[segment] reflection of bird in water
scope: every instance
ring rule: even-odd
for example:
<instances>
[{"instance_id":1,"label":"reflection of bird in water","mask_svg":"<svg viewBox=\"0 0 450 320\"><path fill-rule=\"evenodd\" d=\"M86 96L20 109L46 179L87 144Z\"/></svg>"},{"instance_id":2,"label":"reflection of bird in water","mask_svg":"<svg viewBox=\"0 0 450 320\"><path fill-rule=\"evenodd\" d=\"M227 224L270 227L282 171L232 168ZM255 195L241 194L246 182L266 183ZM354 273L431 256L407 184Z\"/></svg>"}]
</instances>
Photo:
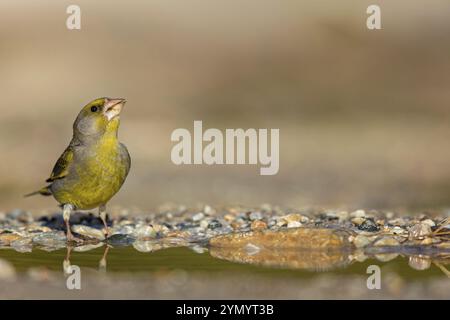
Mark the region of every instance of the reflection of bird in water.
<instances>
[{"instance_id":1,"label":"reflection of bird in water","mask_svg":"<svg viewBox=\"0 0 450 320\"><path fill-rule=\"evenodd\" d=\"M72 251L83 252L84 252L98 248L104 245L104 243L97 243L99 244L81 246L77 247L67 246L66 256L63 262L63 272L65 276L69 276L69 275L73 274L74 271L70 261ZM107 257L110 247L109 245L106 245L103 253L98 265L98 271L104 273L107 271Z\"/></svg>"}]
</instances>

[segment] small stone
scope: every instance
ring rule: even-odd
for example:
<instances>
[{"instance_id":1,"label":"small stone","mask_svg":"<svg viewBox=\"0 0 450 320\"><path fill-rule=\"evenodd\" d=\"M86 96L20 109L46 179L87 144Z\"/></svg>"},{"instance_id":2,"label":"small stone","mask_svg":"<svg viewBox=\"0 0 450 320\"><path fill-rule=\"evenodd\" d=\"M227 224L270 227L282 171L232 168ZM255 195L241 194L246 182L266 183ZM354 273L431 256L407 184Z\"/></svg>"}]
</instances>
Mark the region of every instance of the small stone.
<instances>
[{"instance_id":1,"label":"small stone","mask_svg":"<svg viewBox=\"0 0 450 320\"><path fill-rule=\"evenodd\" d=\"M224 218L227 222L231 222L235 220L236 217L234 215L230 214L226 214L224 217Z\"/></svg>"},{"instance_id":2,"label":"small stone","mask_svg":"<svg viewBox=\"0 0 450 320\"><path fill-rule=\"evenodd\" d=\"M261 220L254 220L256 221L252 221L251 226L250 225L251 230L263 230L267 228L267 223Z\"/></svg>"},{"instance_id":3,"label":"small stone","mask_svg":"<svg viewBox=\"0 0 450 320\"><path fill-rule=\"evenodd\" d=\"M374 243L374 246L378 247L389 246L397 246L401 244L394 238L390 237L384 237L378 240Z\"/></svg>"},{"instance_id":4,"label":"small stone","mask_svg":"<svg viewBox=\"0 0 450 320\"><path fill-rule=\"evenodd\" d=\"M436 225L434 221L430 219L427 219L420 222L423 224L425 224L430 226L431 227L435 227Z\"/></svg>"},{"instance_id":5,"label":"small stone","mask_svg":"<svg viewBox=\"0 0 450 320\"><path fill-rule=\"evenodd\" d=\"M53 232L42 233L37 235L33 237L32 242L36 244L41 245L45 247L58 248L67 246L66 245L66 236L64 232L60 231L51 231Z\"/></svg>"},{"instance_id":6,"label":"small stone","mask_svg":"<svg viewBox=\"0 0 450 320\"><path fill-rule=\"evenodd\" d=\"M215 211L211 206L207 205L205 205L203 209L203 212L207 215L212 215L216 212Z\"/></svg>"},{"instance_id":7,"label":"small stone","mask_svg":"<svg viewBox=\"0 0 450 320\"><path fill-rule=\"evenodd\" d=\"M396 235L398 235L402 234L406 232L403 228L396 226L393 228L392 228L391 232Z\"/></svg>"},{"instance_id":8,"label":"small stone","mask_svg":"<svg viewBox=\"0 0 450 320\"><path fill-rule=\"evenodd\" d=\"M112 234L123 234L130 235L134 234L135 230L134 226L132 225L117 225L119 226L114 226L111 230Z\"/></svg>"},{"instance_id":9,"label":"small stone","mask_svg":"<svg viewBox=\"0 0 450 320\"><path fill-rule=\"evenodd\" d=\"M418 239L422 239L426 236L432 233L431 228L428 224L420 223L418 223L410 228L409 231L409 239L411 240Z\"/></svg>"},{"instance_id":10,"label":"small stone","mask_svg":"<svg viewBox=\"0 0 450 320\"><path fill-rule=\"evenodd\" d=\"M217 220L213 220L209 222L208 227L209 229L214 230L214 229L222 227L222 224Z\"/></svg>"},{"instance_id":11,"label":"small stone","mask_svg":"<svg viewBox=\"0 0 450 320\"><path fill-rule=\"evenodd\" d=\"M356 218L363 218L367 215L366 214L364 210L357 210L351 213L350 214L351 217Z\"/></svg>"},{"instance_id":12,"label":"small stone","mask_svg":"<svg viewBox=\"0 0 450 320\"><path fill-rule=\"evenodd\" d=\"M252 212L249 216L250 220L261 220L263 217L261 213L262 212L257 211L256 212Z\"/></svg>"},{"instance_id":13,"label":"small stone","mask_svg":"<svg viewBox=\"0 0 450 320\"><path fill-rule=\"evenodd\" d=\"M302 224L298 221L290 221L292 222L288 222L287 227L288 228L297 228L302 226Z\"/></svg>"},{"instance_id":14,"label":"small stone","mask_svg":"<svg viewBox=\"0 0 450 320\"><path fill-rule=\"evenodd\" d=\"M410 256L409 259L408 263L410 267L416 270L420 270L419 271L428 269L431 265L431 259L427 258L428 257L416 256Z\"/></svg>"},{"instance_id":15,"label":"small stone","mask_svg":"<svg viewBox=\"0 0 450 320\"><path fill-rule=\"evenodd\" d=\"M22 239L23 238L19 235L12 233L4 233L0 234L0 245L5 246L9 246L11 242Z\"/></svg>"},{"instance_id":16,"label":"small stone","mask_svg":"<svg viewBox=\"0 0 450 320\"><path fill-rule=\"evenodd\" d=\"M366 219L361 217L357 217L352 219L351 220L351 221L354 225L359 226L363 224L366 220Z\"/></svg>"},{"instance_id":17,"label":"small stone","mask_svg":"<svg viewBox=\"0 0 450 320\"><path fill-rule=\"evenodd\" d=\"M102 241L105 240L105 236L104 232L98 229L91 227L83 225L73 225L71 228L73 232L89 238L100 240Z\"/></svg>"},{"instance_id":18,"label":"small stone","mask_svg":"<svg viewBox=\"0 0 450 320\"><path fill-rule=\"evenodd\" d=\"M245 227L246 224L245 223L234 221L236 222L233 222L229 225L235 230L237 230L242 228Z\"/></svg>"},{"instance_id":19,"label":"small stone","mask_svg":"<svg viewBox=\"0 0 450 320\"><path fill-rule=\"evenodd\" d=\"M153 227L148 225L144 225L137 228L135 230L133 234L137 239L151 238L155 238L157 236L157 232L156 231Z\"/></svg>"},{"instance_id":20,"label":"small stone","mask_svg":"<svg viewBox=\"0 0 450 320\"><path fill-rule=\"evenodd\" d=\"M196 214L192 217L192 221L197 222L201 220L205 217L204 213L200 212Z\"/></svg>"},{"instance_id":21,"label":"small stone","mask_svg":"<svg viewBox=\"0 0 450 320\"><path fill-rule=\"evenodd\" d=\"M406 221L402 218L396 218L398 219L393 219L388 221L388 222L390 225L402 227L406 225Z\"/></svg>"},{"instance_id":22,"label":"small stone","mask_svg":"<svg viewBox=\"0 0 450 320\"><path fill-rule=\"evenodd\" d=\"M346 211L341 211L336 214L336 215L339 219L339 221L342 221L340 222L347 220L349 216L349 213Z\"/></svg>"},{"instance_id":23,"label":"small stone","mask_svg":"<svg viewBox=\"0 0 450 320\"><path fill-rule=\"evenodd\" d=\"M290 214L282 217L287 223L292 222L300 222L302 217L300 214Z\"/></svg>"},{"instance_id":24,"label":"small stone","mask_svg":"<svg viewBox=\"0 0 450 320\"><path fill-rule=\"evenodd\" d=\"M370 244L371 242L369 238L365 236L361 235L358 235L354 238L353 243L357 248L362 248Z\"/></svg>"},{"instance_id":25,"label":"small stone","mask_svg":"<svg viewBox=\"0 0 450 320\"><path fill-rule=\"evenodd\" d=\"M209 225L209 222L206 220L202 220L200 223L200 228L205 229L207 229Z\"/></svg>"},{"instance_id":26,"label":"small stone","mask_svg":"<svg viewBox=\"0 0 450 320\"><path fill-rule=\"evenodd\" d=\"M16 274L16 272L14 266L9 262L5 260L0 258L0 280L12 280L15 278Z\"/></svg>"},{"instance_id":27,"label":"small stone","mask_svg":"<svg viewBox=\"0 0 450 320\"><path fill-rule=\"evenodd\" d=\"M375 222L371 219L366 219L366 220L359 225L358 224L358 229L363 231L374 232L378 231L379 229ZM356 217L355 219L357 219Z\"/></svg>"}]
</instances>

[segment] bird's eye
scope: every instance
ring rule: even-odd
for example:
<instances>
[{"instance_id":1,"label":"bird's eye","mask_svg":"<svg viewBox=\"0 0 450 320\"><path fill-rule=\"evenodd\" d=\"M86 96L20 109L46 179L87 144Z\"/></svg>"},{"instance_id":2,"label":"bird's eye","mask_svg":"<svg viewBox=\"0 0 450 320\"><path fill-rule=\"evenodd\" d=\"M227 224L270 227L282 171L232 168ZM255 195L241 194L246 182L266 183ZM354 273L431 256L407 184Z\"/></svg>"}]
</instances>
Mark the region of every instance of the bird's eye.
<instances>
[{"instance_id":1,"label":"bird's eye","mask_svg":"<svg viewBox=\"0 0 450 320\"><path fill-rule=\"evenodd\" d=\"M92 106L91 109L92 112L97 112L98 111L98 107L96 106Z\"/></svg>"}]
</instances>

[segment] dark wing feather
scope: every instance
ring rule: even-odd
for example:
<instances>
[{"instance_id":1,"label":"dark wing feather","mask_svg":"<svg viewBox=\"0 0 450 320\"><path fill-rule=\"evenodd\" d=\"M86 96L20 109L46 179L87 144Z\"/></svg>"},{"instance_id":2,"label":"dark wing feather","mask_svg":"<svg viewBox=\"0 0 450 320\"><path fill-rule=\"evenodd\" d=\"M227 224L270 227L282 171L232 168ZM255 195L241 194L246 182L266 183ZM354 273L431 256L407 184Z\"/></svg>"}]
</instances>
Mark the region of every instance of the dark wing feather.
<instances>
[{"instance_id":1,"label":"dark wing feather","mask_svg":"<svg viewBox=\"0 0 450 320\"><path fill-rule=\"evenodd\" d=\"M46 181L47 182L52 182L55 180L63 178L68 174L68 171L70 166L73 161L73 158L74 154L72 145L69 145L57 161L54 167L50 176Z\"/></svg>"}]
</instances>

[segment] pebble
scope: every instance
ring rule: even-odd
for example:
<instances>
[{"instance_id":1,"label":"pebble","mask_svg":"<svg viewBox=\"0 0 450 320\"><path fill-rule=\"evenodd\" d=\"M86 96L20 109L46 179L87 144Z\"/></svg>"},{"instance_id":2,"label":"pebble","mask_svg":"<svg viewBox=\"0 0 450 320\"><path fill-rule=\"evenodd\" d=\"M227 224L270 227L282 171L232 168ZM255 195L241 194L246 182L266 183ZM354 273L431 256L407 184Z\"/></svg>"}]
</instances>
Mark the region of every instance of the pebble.
<instances>
[{"instance_id":1,"label":"pebble","mask_svg":"<svg viewBox=\"0 0 450 320\"><path fill-rule=\"evenodd\" d=\"M402 234L406 232L403 228L396 226L391 230L393 234L398 235Z\"/></svg>"},{"instance_id":2,"label":"pebble","mask_svg":"<svg viewBox=\"0 0 450 320\"><path fill-rule=\"evenodd\" d=\"M230 214L226 214L224 217L224 218L227 222L231 222L235 220L236 217L234 215Z\"/></svg>"},{"instance_id":3,"label":"pebble","mask_svg":"<svg viewBox=\"0 0 450 320\"><path fill-rule=\"evenodd\" d=\"M192 217L192 221L197 222L201 220L205 217L204 213L200 212L196 214Z\"/></svg>"},{"instance_id":4,"label":"pebble","mask_svg":"<svg viewBox=\"0 0 450 320\"><path fill-rule=\"evenodd\" d=\"M430 219L427 219L420 222L423 224L425 224L431 227L435 227L436 225L434 221Z\"/></svg>"},{"instance_id":5,"label":"pebble","mask_svg":"<svg viewBox=\"0 0 450 320\"><path fill-rule=\"evenodd\" d=\"M366 219L361 217L357 217L352 219L351 218L351 222L357 226L359 226L365 222L366 220Z\"/></svg>"},{"instance_id":6,"label":"pebble","mask_svg":"<svg viewBox=\"0 0 450 320\"><path fill-rule=\"evenodd\" d=\"M133 234L137 239L154 238L157 236L157 233L153 226L146 225L136 228L135 230L133 233Z\"/></svg>"},{"instance_id":7,"label":"pebble","mask_svg":"<svg viewBox=\"0 0 450 320\"><path fill-rule=\"evenodd\" d=\"M251 230L262 230L267 229L267 223L261 220L256 220L252 222L250 226Z\"/></svg>"},{"instance_id":8,"label":"pebble","mask_svg":"<svg viewBox=\"0 0 450 320\"><path fill-rule=\"evenodd\" d=\"M374 232L379 231L379 228L375 222L371 219L366 219L366 220L359 225L358 224L358 229L363 231Z\"/></svg>"},{"instance_id":9,"label":"pebble","mask_svg":"<svg viewBox=\"0 0 450 320\"><path fill-rule=\"evenodd\" d=\"M350 212L350 217L357 218L362 218L366 217L366 214L364 210L357 210L355 211L351 213Z\"/></svg>"},{"instance_id":10,"label":"pebble","mask_svg":"<svg viewBox=\"0 0 450 320\"><path fill-rule=\"evenodd\" d=\"M297 221L290 221L292 222L288 222L287 227L288 228L297 228L302 226L301 222Z\"/></svg>"},{"instance_id":11,"label":"pebble","mask_svg":"<svg viewBox=\"0 0 450 320\"><path fill-rule=\"evenodd\" d=\"M205 219L206 220L202 220L200 223L200 228L205 229L207 229L209 225L209 221Z\"/></svg>"},{"instance_id":12,"label":"pebble","mask_svg":"<svg viewBox=\"0 0 450 320\"><path fill-rule=\"evenodd\" d=\"M336 215L341 222L347 220L349 216L349 213L346 211L341 211L336 214Z\"/></svg>"},{"instance_id":13,"label":"pebble","mask_svg":"<svg viewBox=\"0 0 450 320\"><path fill-rule=\"evenodd\" d=\"M66 245L66 237L64 232L60 231L51 231L53 232L42 233L37 235L32 238L32 243L40 245L45 247L54 248L65 247Z\"/></svg>"},{"instance_id":14,"label":"pebble","mask_svg":"<svg viewBox=\"0 0 450 320\"><path fill-rule=\"evenodd\" d=\"M374 246L378 247L389 246L397 246L401 244L394 238L392 237L384 237L378 240L374 243Z\"/></svg>"},{"instance_id":15,"label":"pebble","mask_svg":"<svg viewBox=\"0 0 450 320\"><path fill-rule=\"evenodd\" d=\"M210 229L214 230L214 229L222 227L222 223L221 225L220 221L216 220L213 220L209 222L208 227Z\"/></svg>"},{"instance_id":16,"label":"pebble","mask_svg":"<svg viewBox=\"0 0 450 320\"><path fill-rule=\"evenodd\" d=\"M95 228L83 225L74 225L70 228L73 232L89 238L100 240L102 241L105 240L105 235L103 231Z\"/></svg>"},{"instance_id":17,"label":"pebble","mask_svg":"<svg viewBox=\"0 0 450 320\"><path fill-rule=\"evenodd\" d=\"M388 222L390 225L402 227L406 225L406 221L402 218L396 218L398 219L393 219L388 221Z\"/></svg>"},{"instance_id":18,"label":"pebble","mask_svg":"<svg viewBox=\"0 0 450 320\"><path fill-rule=\"evenodd\" d=\"M250 220L259 220L263 219L263 217L261 213L262 212L256 211L254 212L252 212L249 216Z\"/></svg>"},{"instance_id":19,"label":"pebble","mask_svg":"<svg viewBox=\"0 0 450 320\"><path fill-rule=\"evenodd\" d=\"M291 222L295 221L300 222L301 218L301 216L302 215L293 213L291 214L285 215L281 217L283 219L287 221L287 222Z\"/></svg>"},{"instance_id":20,"label":"pebble","mask_svg":"<svg viewBox=\"0 0 450 320\"><path fill-rule=\"evenodd\" d=\"M430 225L423 223L418 223L410 228L409 231L409 238L410 240L417 239L422 239L426 236L432 233Z\"/></svg>"},{"instance_id":21,"label":"pebble","mask_svg":"<svg viewBox=\"0 0 450 320\"><path fill-rule=\"evenodd\" d=\"M18 240L20 240L22 237L19 235L12 233L3 233L1 234L0 235L0 245L5 246L9 246L11 242Z\"/></svg>"}]
</instances>

